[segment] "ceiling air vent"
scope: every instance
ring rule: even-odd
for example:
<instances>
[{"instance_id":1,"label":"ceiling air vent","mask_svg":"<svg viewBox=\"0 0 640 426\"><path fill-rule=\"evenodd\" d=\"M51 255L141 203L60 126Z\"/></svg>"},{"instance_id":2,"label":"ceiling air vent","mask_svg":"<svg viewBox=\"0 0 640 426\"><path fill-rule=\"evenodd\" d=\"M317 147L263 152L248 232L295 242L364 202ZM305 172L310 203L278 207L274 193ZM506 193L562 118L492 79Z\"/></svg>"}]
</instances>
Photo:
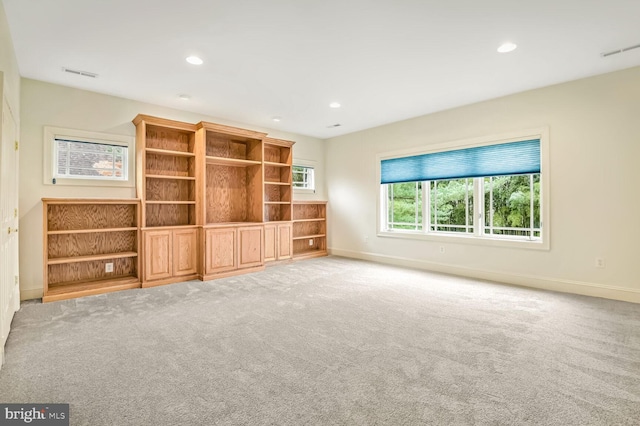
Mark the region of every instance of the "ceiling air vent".
<instances>
[{"instance_id":1,"label":"ceiling air vent","mask_svg":"<svg viewBox=\"0 0 640 426\"><path fill-rule=\"evenodd\" d=\"M98 74L86 71L83 71L66 68L61 68L64 72L82 76L93 78L97 78Z\"/></svg>"},{"instance_id":2,"label":"ceiling air vent","mask_svg":"<svg viewBox=\"0 0 640 426\"><path fill-rule=\"evenodd\" d=\"M607 52L601 54L602 57L606 57L610 56L629 51L631 50L640 48L640 44L636 44L636 45L631 46L611 51Z\"/></svg>"}]
</instances>

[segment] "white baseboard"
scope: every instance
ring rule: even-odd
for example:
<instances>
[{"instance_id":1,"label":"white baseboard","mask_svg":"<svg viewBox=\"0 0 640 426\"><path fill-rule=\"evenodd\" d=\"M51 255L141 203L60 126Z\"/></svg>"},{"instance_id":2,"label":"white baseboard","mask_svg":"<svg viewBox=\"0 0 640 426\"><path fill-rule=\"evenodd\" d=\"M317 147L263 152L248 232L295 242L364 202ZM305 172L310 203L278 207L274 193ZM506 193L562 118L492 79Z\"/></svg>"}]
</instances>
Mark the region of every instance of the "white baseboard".
<instances>
[{"instance_id":1,"label":"white baseboard","mask_svg":"<svg viewBox=\"0 0 640 426\"><path fill-rule=\"evenodd\" d=\"M34 299L38 299L43 297L43 291L40 287L36 289L21 289L20 292L20 299L21 301Z\"/></svg>"},{"instance_id":2,"label":"white baseboard","mask_svg":"<svg viewBox=\"0 0 640 426\"><path fill-rule=\"evenodd\" d=\"M340 249L330 248L329 253L333 255L372 261L448 274L492 281L514 285L553 291L583 295L636 303L640 303L640 290L611 286L600 284L529 275L507 273L469 268L462 266L452 265L394 256Z\"/></svg>"}]
</instances>

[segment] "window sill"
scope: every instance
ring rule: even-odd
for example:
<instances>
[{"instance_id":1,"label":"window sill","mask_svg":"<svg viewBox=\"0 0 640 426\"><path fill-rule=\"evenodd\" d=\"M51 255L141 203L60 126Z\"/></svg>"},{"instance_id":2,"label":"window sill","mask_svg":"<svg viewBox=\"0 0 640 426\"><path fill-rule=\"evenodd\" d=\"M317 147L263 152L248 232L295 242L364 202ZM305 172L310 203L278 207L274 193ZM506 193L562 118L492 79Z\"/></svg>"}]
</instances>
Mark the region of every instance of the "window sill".
<instances>
[{"instance_id":1,"label":"window sill","mask_svg":"<svg viewBox=\"0 0 640 426\"><path fill-rule=\"evenodd\" d=\"M54 184L51 179L47 182L44 181L45 185L56 186L82 186L105 187L125 187L130 188L135 187L135 183L132 180L122 181L95 179L85 179L63 178L56 178L56 183Z\"/></svg>"},{"instance_id":2,"label":"window sill","mask_svg":"<svg viewBox=\"0 0 640 426\"><path fill-rule=\"evenodd\" d=\"M418 240L456 244L466 244L493 247L512 248L536 250L544 250L548 251L550 249L548 241L538 240L513 239L486 237L482 237L463 235L448 235L428 233L417 233L398 230L396 231L378 231L377 236L385 238L392 238Z\"/></svg>"}]
</instances>

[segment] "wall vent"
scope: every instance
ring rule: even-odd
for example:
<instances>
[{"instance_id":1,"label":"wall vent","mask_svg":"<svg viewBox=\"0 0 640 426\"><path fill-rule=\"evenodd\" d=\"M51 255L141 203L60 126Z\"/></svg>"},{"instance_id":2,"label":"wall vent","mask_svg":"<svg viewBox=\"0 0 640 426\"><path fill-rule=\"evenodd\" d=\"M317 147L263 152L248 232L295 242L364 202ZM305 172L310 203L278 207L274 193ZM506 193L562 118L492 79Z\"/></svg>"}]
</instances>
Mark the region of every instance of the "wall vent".
<instances>
[{"instance_id":1,"label":"wall vent","mask_svg":"<svg viewBox=\"0 0 640 426\"><path fill-rule=\"evenodd\" d=\"M601 54L602 57L606 57L621 53L640 48L640 44L636 44L636 45L631 46L611 51L607 52Z\"/></svg>"},{"instance_id":2,"label":"wall vent","mask_svg":"<svg viewBox=\"0 0 640 426\"><path fill-rule=\"evenodd\" d=\"M82 76L93 78L97 78L98 74L86 71L77 70L66 68L62 68L63 71L69 73Z\"/></svg>"}]
</instances>

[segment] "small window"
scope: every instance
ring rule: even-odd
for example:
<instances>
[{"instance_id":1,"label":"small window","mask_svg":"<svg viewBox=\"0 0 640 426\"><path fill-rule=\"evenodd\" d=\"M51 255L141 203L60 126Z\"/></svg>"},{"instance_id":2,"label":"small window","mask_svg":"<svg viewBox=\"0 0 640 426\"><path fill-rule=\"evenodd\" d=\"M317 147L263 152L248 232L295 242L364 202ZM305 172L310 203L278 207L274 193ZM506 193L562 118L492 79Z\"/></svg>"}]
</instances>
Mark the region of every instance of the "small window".
<instances>
[{"instance_id":1,"label":"small window","mask_svg":"<svg viewBox=\"0 0 640 426\"><path fill-rule=\"evenodd\" d=\"M55 138L56 169L54 173L54 178L118 180L127 180L127 147L108 143L87 142L74 140L60 139Z\"/></svg>"},{"instance_id":2,"label":"small window","mask_svg":"<svg viewBox=\"0 0 640 426\"><path fill-rule=\"evenodd\" d=\"M65 129L45 126L44 131L44 183L58 185L113 186L133 186L135 173L134 166L134 140L133 136L116 135L70 129Z\"/></svg>"},{"instance_id":3,"label":"small window","mask_svg":"<svg viewBox=\"0 0 640 426\"><path fill-rule=\"evenodd\" d=\"M294 164L292 173L293 175L293 188L298 189L303 189L313 191L315 191L314 171L314 167L295 165Z\"/></svg>"}]
</instances>

